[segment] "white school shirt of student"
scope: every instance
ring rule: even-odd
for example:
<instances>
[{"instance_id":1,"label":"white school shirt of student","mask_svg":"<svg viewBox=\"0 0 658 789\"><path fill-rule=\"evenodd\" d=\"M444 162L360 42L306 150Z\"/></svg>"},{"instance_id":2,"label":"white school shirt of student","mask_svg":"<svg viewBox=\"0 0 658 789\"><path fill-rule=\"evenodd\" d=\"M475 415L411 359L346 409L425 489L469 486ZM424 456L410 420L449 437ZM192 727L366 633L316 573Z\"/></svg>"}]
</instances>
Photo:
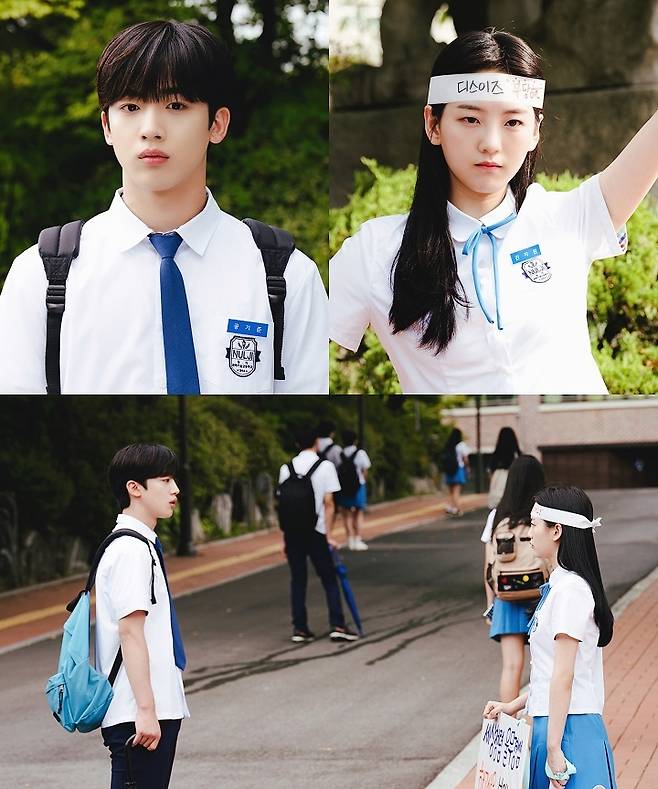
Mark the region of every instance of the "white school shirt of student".
<instances>
[{"instance_id":1,"label":"white school shirt of student","mask_svg":"<svg viewBox=\"0 0 658 789\"><path fill-rule=\"evenodd\" d=\"M325 459L333 463L334 467L340 465L340 459L341 447L333 441L333 439L329 437L320 437L318 440L318 449L319 453L323 452L329 447L325 456Z\"/></svg>"},{"instance_id":2,"label":"white school shirt of student","mask_svg":"<svg viewBox=\"0 0 658 789\"><path fill-rule=\"evenodd\" d=\"M311 477L311 481L315 498L316 510L318 518L315 530L322 534L326 534L326 526L324 514L324 496L328 493L338 492L340 487L335 466L329 460L324 460L318 467ZM293 467L298 474L306 474L319 458L316 452L312 450L302 450L292 461ZM291 476L287 465L283 465L280 469L279 478L279 485Z\"/></svg>"},{"instance_id":3,"label":"white school shirt of student","mask_svg":"<svg viewBox=\"0 0 658 789\"><path fill-rule=\"evenodd\" d=\"M615 233L596 175L569 192L550 192L532 183L516 219L492 231L498 245L499 301L503 330L488 322L480 308L473 281L471 255L461 254L466 240L478 228L495 224L515 212L515 201L510 188L499 206L478 220L447 203L458 273L471 309L456 306L457 334L441 354L417 347L422 334L412 327L393 336L388 316L392 301L391 272L403 235L408 215L385 216L365 222L356 235L346 240L330 264L330 337L345 348L356 350L368 325L373 328L394 365L404 393L561 393L596 394L608 392L591 353L586 315L588 271L593 260L624 253L625 235ZM495 305L492 248L489 238L483 235L478 246L477 264L483 301L495 321Z\"/></svg>"},{"instance_id":4,"label":"white school shirt of student","mask_svg":"<svg viewBox=\"0 0 658 789\"><path fill-rule=\"evenodd\" d=\"M208 189L205 209L176 230L184 240L174 258L184 280L194 341L201 393L326 393L328 389L328 300L316 265L300 251L295 249L286 268L285 324L282 359L286 380L273 382L273 328L263 260L247 225L221 210ZM160 291L160 256L149 240L150 228L127 208L118 189L108 211L88 220L83 227L79 255L72 263L68 279L61 338L61 378L63 394L167 394ZM21 254L12 265L0 297L0 394L45 393L46 294L47 280L36 244ZM247 351L246 362L239 362L231 352L236 343Z\"/></svg>"},{"instance_id":5,"label":"white school shirt of student","mask_svg":"<svg viewBox=\"0 0 658 789\"><path fill-rule=\"evenodd\" d=\"M175 665L169 598L166 584L155 549L155 532L137 519L120 513L115 529L128 528L145 536L153 546L147 546L141 541L128 536L117 539L108 546L99 563L96 579L96 651L96 669L109 676L119 647L119 620L136 611L145 611L144 634L149 655L150 679L158 720L174 720L189 717L189 711L186 703L181 670ZM123 662L113 686L113 698L102 723L103 728L136 720L137 706ZM155 559L154 580L155 604L151 604L151 578L152 558Z\"/></svg>"},{"instance_id":6,"label":"white school shirt of student","mask_svg":"<svg viewBox=\"0 0 658 789\"><path fill-rule=\"evenodd\" d=\"M366 484L366 479L363 472L366 471L371 467L371 461L364 449L357 449L356 445L352 445L344 448L343 451L348 458L354 457L354 463L357 473L360 485Z\"/></svg>"},{"instance_id":7,"label":"white school shirt of student","mask_svg":"<svg viewBox=\"0 0 658 789\"><path fill-rule=\"evenodd\" d=\"M536 621L530 636L531 671L530 678L530 690L526 708L528 716L545 716L549 714L549 694L554 662L556 636L562 633L579 641L568 714L602 714L604 702L604 687L602 649L598 646L599 630L594 620L594 599L588 583L575 573L557 566L550 575L550 592L536 615Z\"/></svg>"},{"instance_id":8,"label":"white school shirt of student","mask_svg":"<svg viewBox=\"0 0 658 789\"><path fill-rule=\"evenodd\" d=\"M455 452L458 465L461 469L465 466L465 462L468 457L470 450L467 444L463 440L455 446Z\"/></svg>"}]
</instances>

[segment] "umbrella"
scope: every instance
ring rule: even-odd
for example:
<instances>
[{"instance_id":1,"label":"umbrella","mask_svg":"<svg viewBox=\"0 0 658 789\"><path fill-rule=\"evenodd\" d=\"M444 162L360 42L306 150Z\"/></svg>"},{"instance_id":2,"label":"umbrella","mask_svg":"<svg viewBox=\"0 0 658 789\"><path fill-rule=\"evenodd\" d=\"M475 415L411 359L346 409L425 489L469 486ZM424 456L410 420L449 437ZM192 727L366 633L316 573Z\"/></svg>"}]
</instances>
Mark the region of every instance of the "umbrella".
<instances>
[{"instance_id":1,"label":"umbrella","mask_svg":"<svg viewBox=\"0 0 658 789\"><path fill-rule=\"evenodd\" d=\"M334 547L330 548L336 572L337 573L345 600L350 610L355 625L360 636L364 636L361 620L356 602L347 574L347 569L338 552Z\"/></svg>"}]
</instances>

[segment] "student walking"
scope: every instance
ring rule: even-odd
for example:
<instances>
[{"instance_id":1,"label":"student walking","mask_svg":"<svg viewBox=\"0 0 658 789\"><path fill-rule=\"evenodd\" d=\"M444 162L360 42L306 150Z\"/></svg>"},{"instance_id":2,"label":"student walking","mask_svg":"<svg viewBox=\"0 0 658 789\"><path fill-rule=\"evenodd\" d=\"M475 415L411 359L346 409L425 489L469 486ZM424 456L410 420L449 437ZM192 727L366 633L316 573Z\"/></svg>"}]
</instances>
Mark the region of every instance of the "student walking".
<instances>
[{"instance_id":1,"label":"student walking","mask_svg":"<svg viewBox=\"0 0 658 789\"><path fill-rule=\"evenodd\" d=\"M489 462L489 469L491 476L488 494L488 506L491 510L497 506L503 494L509 469L513 461L521 452L515 432L511 427L503 427L499 432L495 448Z\"/></svg>"},{"instance_id":2,"label":"student walking","mask_svg":"<svg viewBox=\"0 0 658 789\"><path fill-rule=\"evenodd\" d=\"M219 208L206 184L206 162L209 146L223 143L229 130L234 82L232 67L225 49L203 26L172 21L149 21L124 29L108 43L98 62L96 83L104 136L121 166L122 182L107 211L86 221L80 234L73 224L42 239L15 259L0 296L0 393L72 393L87 394L324 393L328 391L328 301L316 264L296 248L289 234L253 223L249 226ZM68 250L68 277L61 256ZM49 283L44 266L52 272Z\"/></svg>"},{"instance_id":3,"label":"student walking","mask_svg":"<svg viewBox=\"0 0 658 789\"><path fill-rule=\"evenodd\" d=\"M338 466L338 478L342 489L336 496L336 502L343 516L349 549L360 551L367 550L368 546L362 537L364 511L367 505L367 479L371 463L368 453L356 444L357 434L351 430L345 430L342 434L344 445L340 455L340 462Z\"/></svg>"},{"instance_id":4,"label":"student walking","mask_svg":"<svg viewBox=\"0 0 658 789\"><path fill-rule=\"evenodd\" d=\"M337 546L331 535L334 505L333 494L340 489L337 473L332 463L319 457L317 453L317 429L302 429L297 432L296 441L300 451L290 462L282 466L279 475L278 504L280 525L283 532L284 548L291 575L292 642L307 643L316 638L309 627L306 605L307 573L307 559L311 561L325 591L330 625L330 639L335 642L356 640L359 636L346 627L336 572L329 548Z\"/></svg>"},{"instance_id":5,"label":"student walking","mask_svg":"<svg viewBox=\"0 0 658 789\"><path fill-rule=\"evenodd\" d=\"M449 502L445 508L446 512L451 515L459 516L463 514L460 508L460 500L462 488L467 483L470 466L468 456L471 451L463 440L461 430L454 427L442 451L441 460L446 484L449 491Z\"/></svg>"},{"instance_id":6,"label":"student walking","mask_svg":"<svg viewBox=\"0 0 658 789\"><path fill-rule=\"evenodd\" d=\"M540 595L539 588L548 576L546 562L536 559L529 543L530 515L535 496L545 485L543 466L535 457L520 454L512 463L501 500L497 508L491 511L481 538L485 546L484 585L490 619L490 637L501 644L502 665L499 691L501 701L508 702L519 695L524 667L528 625ZM532 584L526 585L512 580L511 576L532 578ZM498 595L498 578L502 578L501 593ZM515 587L503 592L506 585Z\"/></svg>"},{"instance_id":7,"label":"student walking","mask_svg":"<svg viewBox=\"0 0 658 789\"><path fill-rule=\"evenodd\" d=\"M109 676L120 649L121 664L113 686L113 697L102 724L103 742L110 752L112 769L111 789L123 789L127 773L126 740L135 734L132 753L133 775L140 789L165 789L169 786L181 721L189 716L182 679L186 658L175 609L170 597L162 549L155 532L159 519L171 518L179 492L175 479L177 461L174 453L164 446L136 444L123 448L114 456L109 469L110 484L121 510L114 531L128 529L146 538L148 544L127 535L117 538L108 545L99 563L96 578L96 669Z\"/></svg>"},{"instance_id":8,"label":"student walking","mask_svg":"<svg viewBox=\"0 0 658 789\"><path fill-rule=\"evenodd\" d=\"M355 352L368 325L374 329L396 370L405 394L554 393L597 394L608 392L592 354L586 316L588 273L592 261L625 253L627 244L625 224L658 176L658 113L654 114L609 166L569 192L549 192L533 180L539 151L545 84L538 55L520 38L502 31L469 31L442 48L432 68L413 200L409 214L371 218L346 242L330 263L330 337L341 345Z\"/></svg>"},{"instance_id":9,"label":"student walking","mask_svg":"<svg viewBox=\"0 0 658 789\"><path fill-rule=\"evenodd\" d=\"M529 694L523 694L510 702L488 701L484 710L485 718L496 718L501 711L513 716L525 707L525 713L533 719L530 767L530 789L558 788L567 784L570 789L616 789L614 758L602 718L604 698L602 649L610 643L613 633L613 616L604 591L593 534L601 524L600 518L593 518L593 506L584 491L575 487L548 487L538 493L532 511L531 541L535 553L554 567L529 627L532 662Z\"/></svg>"}]
</instances>

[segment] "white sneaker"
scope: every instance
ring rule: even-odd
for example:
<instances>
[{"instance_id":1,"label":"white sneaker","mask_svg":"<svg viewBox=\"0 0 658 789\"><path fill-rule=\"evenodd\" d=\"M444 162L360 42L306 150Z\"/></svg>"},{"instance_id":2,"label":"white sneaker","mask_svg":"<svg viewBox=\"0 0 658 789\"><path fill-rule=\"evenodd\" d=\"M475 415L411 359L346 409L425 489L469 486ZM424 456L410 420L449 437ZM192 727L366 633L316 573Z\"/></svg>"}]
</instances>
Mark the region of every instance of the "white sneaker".
<instances>
[{"instance_id":1,"label":"white sneaker","mask_svg":"<svg viewBox=\"0 0 658 789\"><path fill-rule=\"evenodd\" d=\"M359 537L355 538L353 550L361 551L368 550L368 545Z\"/></svg>"},{"instance_id":2,"label":"white sneaker","mask_svg":"<svg viewBox=\"0 0 658 789\"><path fill-rule=\"evenodd\" d=\"M353 536L349 536L348 539L348 546L349 550L356 550L356 540Z\"/></svg>"}]
</instances>

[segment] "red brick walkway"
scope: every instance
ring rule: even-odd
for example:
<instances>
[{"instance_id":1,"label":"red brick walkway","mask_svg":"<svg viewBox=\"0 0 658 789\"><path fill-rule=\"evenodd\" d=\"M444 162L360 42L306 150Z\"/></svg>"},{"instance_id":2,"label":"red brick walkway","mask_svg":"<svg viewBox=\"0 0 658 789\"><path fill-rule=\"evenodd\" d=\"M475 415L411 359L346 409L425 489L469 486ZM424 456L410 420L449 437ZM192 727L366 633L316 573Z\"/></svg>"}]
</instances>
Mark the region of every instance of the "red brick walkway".
<instances>
[{"instance_id":1,"label":"red brick walkway","mask_svg":"<svg viewBox=\"0 0 658 789\"><path fill-rule=\"evenodd\" d=\"M239 538L201 545L195 557L168 556L167 560L168 576L174 597L285 562L279 530L267 532L259 532ZM0 596L0 649L48 634L61 628L66 616L65 605L84 586L84 579L78 577ZM435 495L425 495L372 506L365 518L364 536L368 538L421 524L433 519L446 517L443 508L446 497ZM463 496L462 505L466 511L485 506L486 494ZM339 540L344 538L341 519L337 520L335 535Z\"/></svg>"},{"instance_id":2,"label":"red brick walkway","mask_svg":"<svg viewBox=\"0 0 658 789\"><path fill-rule=\"evenodd\" d=\"M658 579L656 579L624 610L616 621L613 641L604 651L604 663L606 698L604 717L614 753L619 789L656 789L658 785L658 706L656 702L658 689ZM475 778L474 768L456 789L473 789Z\"/></svg>"}]
</instances>

